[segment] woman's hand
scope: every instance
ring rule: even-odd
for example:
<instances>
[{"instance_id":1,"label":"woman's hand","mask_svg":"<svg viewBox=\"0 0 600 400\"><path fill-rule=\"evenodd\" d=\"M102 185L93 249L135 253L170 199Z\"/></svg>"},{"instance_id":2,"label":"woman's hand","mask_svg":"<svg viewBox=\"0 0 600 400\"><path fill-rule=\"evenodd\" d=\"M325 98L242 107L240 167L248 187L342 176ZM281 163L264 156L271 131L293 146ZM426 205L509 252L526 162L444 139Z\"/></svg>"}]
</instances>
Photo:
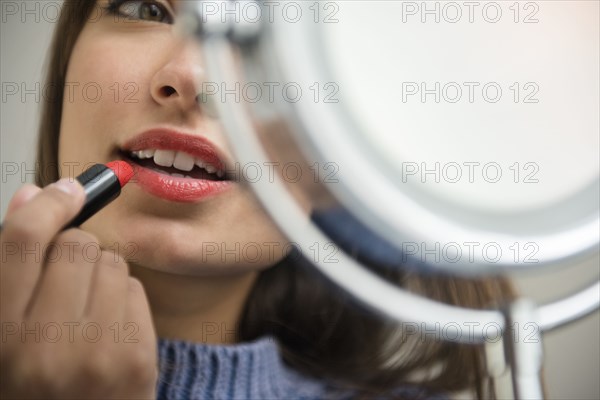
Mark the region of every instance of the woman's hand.
<instances>
[{"instance_id":1,"label":"woman's hand","mask_svg":"<svg viewBox=\"0 0 600 400\"><path fill-rule=\"evenodd\" d=\"M154 398L157 375L156 337L147 300L142 286L139 281L129 276L127 264L113 252L101 251L96 237L78 229L60 231L81 209L84 199L83 189L76 181L64 179L42 190L32 185L26 185L17 192L9 205L0 235L1 253L0 282L0 315L2 327L0 358L1 398L12 398Z\"/></svg>"}]
</instances>

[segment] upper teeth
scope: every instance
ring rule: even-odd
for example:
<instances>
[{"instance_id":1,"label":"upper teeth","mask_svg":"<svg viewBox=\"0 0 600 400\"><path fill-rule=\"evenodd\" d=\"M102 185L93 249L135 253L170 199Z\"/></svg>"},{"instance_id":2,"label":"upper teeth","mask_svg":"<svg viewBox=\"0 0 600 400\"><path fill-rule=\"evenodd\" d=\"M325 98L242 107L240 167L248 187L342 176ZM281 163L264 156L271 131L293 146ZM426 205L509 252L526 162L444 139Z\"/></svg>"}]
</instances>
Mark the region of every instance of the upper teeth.
<instances>
[{"instance_id":1,"label":"upper teeth","mask_svg":"<svg viewBox=\"0 0 600 400\"><path fill-rule=\"evenodd\" d=\"M196 158L184 152L171 150L162 150L148 149L136 151L130 153L131 156L140 159L146 159L153 158L155 164L165 167L172 167L184 171L191 171L195 165L206 170L209 173L215 173L220 177L224 177L224 172L198 158Z\"/></svg>"}]
</instances>

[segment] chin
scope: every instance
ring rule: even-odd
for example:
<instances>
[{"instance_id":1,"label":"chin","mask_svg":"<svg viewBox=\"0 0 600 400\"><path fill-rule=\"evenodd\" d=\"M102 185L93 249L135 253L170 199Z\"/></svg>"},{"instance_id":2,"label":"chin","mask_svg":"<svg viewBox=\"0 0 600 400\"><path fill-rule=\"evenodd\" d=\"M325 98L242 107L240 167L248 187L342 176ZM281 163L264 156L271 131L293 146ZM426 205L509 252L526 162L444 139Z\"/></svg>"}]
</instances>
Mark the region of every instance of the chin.
<instances>
[{"instance_id":1,"label":"chin","mask_svg":"<svg viewBox=\"0 0 600 400\"><path fill-rule=\"evenodd\" d=\"M261 270L275 264L283 258L280 252L273 253L272 249L257 249L252 242L239 237L231 238L231 229L219 229L219 227L189 226L189 220L185 221L151 218L139 215L122 218L109 214L103 216L100 214L84 224L83 228L97 236L103 248L114 251L131 265L148 269L180 275L199 276L206 276L239 273ZM276 248L280 249L286 245L282 244ZM259 251L262 257L256 257Z\"/></svg>"}]
</instances>

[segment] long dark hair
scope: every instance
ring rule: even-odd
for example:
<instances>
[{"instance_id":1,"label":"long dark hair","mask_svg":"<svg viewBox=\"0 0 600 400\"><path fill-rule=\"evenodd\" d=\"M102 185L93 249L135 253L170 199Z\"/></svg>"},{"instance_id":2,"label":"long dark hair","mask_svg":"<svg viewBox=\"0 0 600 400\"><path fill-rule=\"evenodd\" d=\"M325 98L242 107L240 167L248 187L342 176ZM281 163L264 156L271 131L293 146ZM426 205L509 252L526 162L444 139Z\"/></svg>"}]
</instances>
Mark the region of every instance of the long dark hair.
<instances>
[{"instance_id":1,"label":"long dark hair","mask_svg":"<svg viewBox=\"0 0 600 400\"><path fill-rule=\"evenodd\" d=\"M321 378L328 378L344 387L355 389L366 396L375 394L406 398L407 394L392 394L393 389L404 386L414 388L412 398L440 392L472 391L479 398L493 398L493 387L486 375L483 351L480 346L455 344L403 332L400 324L384 319L361 306L343 291L321 277L303 259L291 255L276 265L261 272L249 296L240 322L238 340L245 341L269 334L277 337L284 361L301 372ZM43 105L39 130L36 182L39 186L44 186L58 179L58 145L63 102L63 92L68 64L75 43L95 5L95 1L65 0L49 54L46 85L56 89ZM497 306L514 297L510 282L502 278L472 279L421 275L413 270L391 269L371 264L371 270L407 289L445 303L472 308L484 308Z\"/></svg>"}]
</instances>

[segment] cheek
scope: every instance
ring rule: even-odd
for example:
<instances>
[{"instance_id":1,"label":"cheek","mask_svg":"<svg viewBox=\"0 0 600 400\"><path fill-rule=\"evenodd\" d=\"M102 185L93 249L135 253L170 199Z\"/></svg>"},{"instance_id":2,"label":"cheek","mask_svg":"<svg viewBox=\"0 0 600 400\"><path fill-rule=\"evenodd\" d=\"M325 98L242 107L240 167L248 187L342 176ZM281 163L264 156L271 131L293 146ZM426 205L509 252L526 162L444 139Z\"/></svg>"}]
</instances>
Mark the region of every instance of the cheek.
<instances>
[{"instance_id":1,"label":"cheek","mask_svg":"<svg viewBox=\"0 0 600 400\"><path fill-rule=\"evenodd\" d=\"M134 83L139 84L149 81L151 72L154 66L152 61L157 62L162 49L167 43L157 35L143 35L126 34L122 32L98 32L99 28L89 27L94 24L88 24L79 37L72 54L67 73L67 78L82 83L97 83L109 92L102 96L104 100L111 99L119 101L125 100L115 98L116 89L115 83L122 87L127 83Z\"/></svg>"},{"instance_id":2,"label":"cheek","mask_svg":"<svg viewBox=\"0 0 600 400\"><path fill-rule=\"evenodd\" d=\"M66 162L77 166L68 174L75 174L82 171L91 163L106 162L112 147L122 133L118 132L120 125L113 121L123 121L144 106L142 94L149 93L149 85L152 75L152 55L147 48L140 48L139 44L114 35L100 34L95 35L93 29L84 29L73 50L68 67L63 95L63 107L59 145L59 158L62 167Z\"/></svg>"}]
</instances>

